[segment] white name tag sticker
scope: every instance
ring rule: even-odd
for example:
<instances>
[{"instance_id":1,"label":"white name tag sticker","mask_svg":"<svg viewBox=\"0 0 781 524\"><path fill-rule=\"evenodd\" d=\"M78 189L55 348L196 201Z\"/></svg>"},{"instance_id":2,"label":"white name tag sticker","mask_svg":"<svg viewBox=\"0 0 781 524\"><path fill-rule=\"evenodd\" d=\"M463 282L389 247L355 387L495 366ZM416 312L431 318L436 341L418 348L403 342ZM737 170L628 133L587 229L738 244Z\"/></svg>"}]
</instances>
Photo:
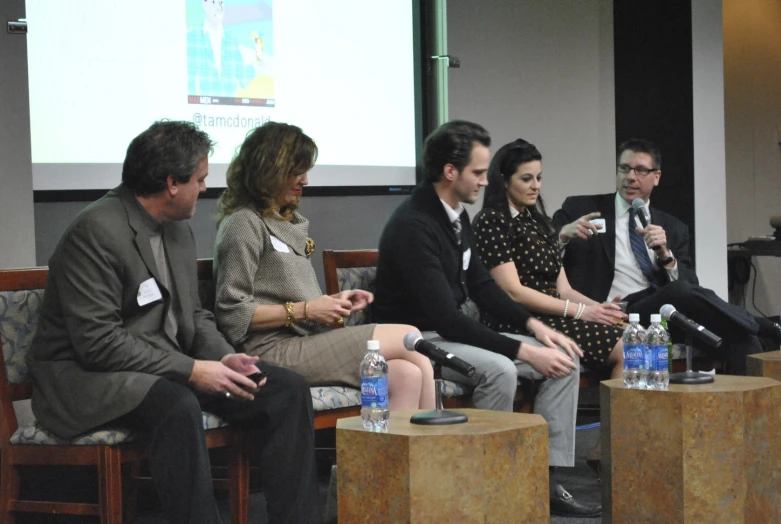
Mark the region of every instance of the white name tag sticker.
<instances>
[{"instance_id":1,"label":"white name tag sticker","mask_svg":"<svg viewBox=\"0 0 781 524\"><path fill-rule=\"evenodd\" d=\"M276 237L272 235L270 235L271 244L276 251L289 254L290 250L289 246Z\"/></svg>"},{"instance_id":2,"label":"white name tag sticker","mask_svg":"<svg viewBox=\"0 0 781 524\"><path fill-rule=\"evenodd\" d=\"M598 229L598 233L605 233L606 231L606 220L603 218L598 218L588 221L592 224L602 228Z\"/></svg>"},{"instance_id":3,"label":"white name tag sticker","mask_svg":"<svg viewBox=\"0 0 781 524\"><path fill-rule=\"evenodd\" d=\"M471 248L468 248L467 250L463 252L463 269L465 272L468 268L470 263L471 257Z\"/></svg>"},{"instance_id":4,"label":"white name tag sticker","mask_svg":"<svg viewBox=\"0 0 781 524\"><path fill-rule=\"evenodd\" d=\"M137 294L137 302L139 306L144 306L150 303L158 301L163 299L162 295L154 278L150 278L140 284Z\"/></svg>"}]
</instances>

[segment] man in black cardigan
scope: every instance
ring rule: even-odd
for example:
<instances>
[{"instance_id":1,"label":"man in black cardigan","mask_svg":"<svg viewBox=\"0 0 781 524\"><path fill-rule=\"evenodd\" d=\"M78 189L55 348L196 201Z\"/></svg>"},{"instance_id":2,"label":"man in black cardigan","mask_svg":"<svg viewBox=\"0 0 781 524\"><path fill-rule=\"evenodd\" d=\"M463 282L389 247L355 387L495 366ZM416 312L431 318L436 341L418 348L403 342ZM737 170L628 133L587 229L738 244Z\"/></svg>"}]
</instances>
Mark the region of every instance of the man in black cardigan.
<instances>
[{"instance_id":1,"label":"man in black cardigan","mask_svg":"<svg viewBox=\"0 0 781 524\"><path fill-rule=\"evenodd\" d=\"M572 287L592 299L600 301L620 299L628 302L628 311L639 313L643 323L647 324L651 313L658 313L662 305L669 303L686 315L724 338L721 350L714 350L703 344L697 344L701 349L726 362L730 373L745 374L746 356L763 350L757 335L768 337L781 344L781 330L769 320L752 315L740 307L727 303L710 290L700 287L690 254L688 227L678 219L649 205L650 194L661 178L661 153L654 144L646 140L632 139L619 146L617 164L616 193L569 197L553 217L554 224L560 231L560 240L565 244L564 267ZM630 222L632 201L641 197L650 212L651 222L646 229L638 222ZM643 252L634 253L630 230L632 226L645 243L644 247L651 265L645 272L638 258ZM598 217L604 220L604 229L599 229L590 221ZM674 338L681 336L673 327Z\"/></svg>"},{"instance_id":2,"label":"man in black cardigan","mask_svg":"<svg viewBox=\"0 0 781 524\"><path fill-rule=\"evenodd\" d=\"M412 324L419 328L425 338L475 366L476 374L470 379L448 369L443 370L444 378L473 386L473 403L476 408L511 411L519 376L543 381L535 401L535 412L543 416L549 425L550 466L574 466L574 435L579 379L579 357L583 354L573 341L547 327L516 303L495 283L475 252L470 220L461 203L475 203L481 187L487 184L490 137L480 125L462 121L452 121L440 127L426 139L423 155L425 179L392 215L380 239L375 298L372 308L373 319L380 322ZM586 516L599 515L601 506L579 504L558 484L551 480L551 512L558 515ZM506 335L496 332L463 312L470 307L470 300L500 320L525 326L532 336Z\"/></svg>"}]
</instances>

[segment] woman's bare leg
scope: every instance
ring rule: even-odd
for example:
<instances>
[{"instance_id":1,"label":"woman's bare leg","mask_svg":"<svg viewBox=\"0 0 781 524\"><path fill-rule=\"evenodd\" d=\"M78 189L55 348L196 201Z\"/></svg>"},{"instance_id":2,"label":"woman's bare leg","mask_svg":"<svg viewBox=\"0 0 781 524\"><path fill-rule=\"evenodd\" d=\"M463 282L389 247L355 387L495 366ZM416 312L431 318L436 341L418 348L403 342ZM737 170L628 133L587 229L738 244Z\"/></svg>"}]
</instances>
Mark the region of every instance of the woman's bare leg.
<instances>
[{"instance_id":1,"label":"woman's bare leg","mask_svg":"<svg viewBox=\"0 0 781 524\"><path fill-rule=\"evenodd\" d=\"M617 344L615 345L608 358L607 361L612 367L611 372L611 379L622 378L624 358L623 351L623 341L619 340Z\"/></svg>"},{"instance_id":2,"label":"woman's bare leg","mask_svg":"<svg viewBox=\"0 0 781 524\"><path fill-rule=\"evenodd\" d=\"M433 374L433 369L428 358L416 352L407 350L403 345L403 337L410 332L420 333L415 327L406 325L386 324L378 324L375 328L373 337L380 342L380 352L389 364L389 370L393 361L400 360L412 364L420 370L419 381L419 397L416 405L405 408L395 408L398 409L412 409L416 408L435 409L435 394ZM390 379L389 386L393 391L397 391ZM393 401L393 393L390 400Z\"/></svg>"},{"instance_id":3,"label":"woman's bare leg","mask_svg":"<svg viewBox=\"0 0 781 524\"><path fill-rule=\"evenodd\" d=\"M413 364L401 359L392 359L388 361L389 374L388 378L389 398L389 407L393 410L402 410L417 409L420 401L422 381L422 375L419 368Z\"/></svg>"}]
</instances>

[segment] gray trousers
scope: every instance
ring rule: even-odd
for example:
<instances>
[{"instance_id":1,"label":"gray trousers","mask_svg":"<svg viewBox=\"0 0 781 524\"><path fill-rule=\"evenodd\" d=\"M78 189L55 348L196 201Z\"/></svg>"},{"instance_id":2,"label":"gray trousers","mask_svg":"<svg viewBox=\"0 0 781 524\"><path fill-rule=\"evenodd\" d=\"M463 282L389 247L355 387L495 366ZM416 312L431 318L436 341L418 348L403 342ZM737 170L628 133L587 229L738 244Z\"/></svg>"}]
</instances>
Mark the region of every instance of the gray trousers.
<instances>
[{"instance_id":1,"label":"gray trousers","mask_svg":"<svg viewBox=\"0 0 781 524\"><path fill-rule=\"evenodd\" d=\"M545 378L528 364L519 360L511 360L505 356L477 347L445 340L433 331L422 332L424 338L445 350L475 366L476 370L475 374L469 378L447 368L442 369L442 378L473 387L472 401L475 408L490 410L512 411L513 402L519 378L531 380L541 380ZM549 432L549 464L553 466L570 467L574 466L575 445L575 428L579 383L580 364L576 356L575 362L577 369L564 378L543 380L534 403L534 413L541 415L548 422ZM542 344L532 337L505 333L506 336L527 344L542 346Z\"/></svg>"}]
</instances>

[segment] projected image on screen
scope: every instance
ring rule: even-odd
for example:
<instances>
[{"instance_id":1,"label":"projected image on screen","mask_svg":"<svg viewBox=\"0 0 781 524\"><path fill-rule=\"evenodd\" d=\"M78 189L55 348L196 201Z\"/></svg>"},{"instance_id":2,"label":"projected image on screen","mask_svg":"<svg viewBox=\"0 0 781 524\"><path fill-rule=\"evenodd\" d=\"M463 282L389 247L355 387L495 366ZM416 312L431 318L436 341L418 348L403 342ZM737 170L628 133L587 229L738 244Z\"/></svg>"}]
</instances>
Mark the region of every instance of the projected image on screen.
<instances>
[{"instance_id":1,"label":"projected image on screen","mask_svg":"<svg viewBox=\"0 0 781 524\"><path fill-rule=\"evenodd\" d=\"M300 126L319 146L318 160L309 177L310 187L359 188L392 188L415 185L417 149L421 140L417 105L422 84L416 80L415 23L416 1L410 0L132 0L81 0L74 2L25 0L28 23L35 28L27 37L33 187L35 191L86 190L109 189L119 184L125 152L131 140L157 119L188 120L210 135L216 146L209 160L209 187L225 187L226 168L249 131L270 120Z\"/></svg>"},{"instance_id":2,"label":"projected image on screen","mask_svg":"<svg viewBox=\"0 0 781 524\"><path fill-rule=\"evenodd\" d=\"M187 99L189 104L264 106L275 106L273 62L273 29L272 8L270 0L186 0Z\"/></svg>"}]
</instances>

